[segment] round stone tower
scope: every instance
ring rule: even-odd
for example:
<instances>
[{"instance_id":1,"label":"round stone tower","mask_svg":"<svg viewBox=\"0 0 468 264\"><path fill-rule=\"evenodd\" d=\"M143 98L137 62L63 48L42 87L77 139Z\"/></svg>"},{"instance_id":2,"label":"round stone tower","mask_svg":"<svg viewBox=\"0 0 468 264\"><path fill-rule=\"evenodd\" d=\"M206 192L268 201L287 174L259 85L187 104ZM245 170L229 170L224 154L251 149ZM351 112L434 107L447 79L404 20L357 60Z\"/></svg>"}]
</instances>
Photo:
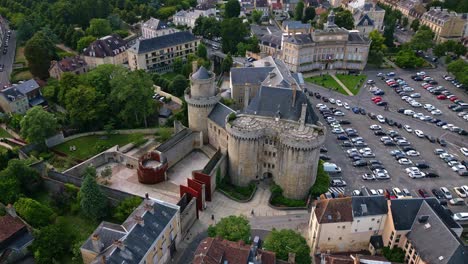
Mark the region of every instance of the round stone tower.
<instances>
[{"instance_id":1,"label":"round stone tower","mask_svg":"<svg viewBox=\"0 0 468 264\"><path fill-rule=\"evenodd\" d=\"M215 74L202 67L195 71L197 65L194 65L194 72L190 75L191 86L189 91L185 96L188 108L188 120L190 129L201 132L203 136L203 143L208 143L208 133L207 118L210 112L219 101L221 97L216 95L215 78Z\"/></svg>"}]
</instances>

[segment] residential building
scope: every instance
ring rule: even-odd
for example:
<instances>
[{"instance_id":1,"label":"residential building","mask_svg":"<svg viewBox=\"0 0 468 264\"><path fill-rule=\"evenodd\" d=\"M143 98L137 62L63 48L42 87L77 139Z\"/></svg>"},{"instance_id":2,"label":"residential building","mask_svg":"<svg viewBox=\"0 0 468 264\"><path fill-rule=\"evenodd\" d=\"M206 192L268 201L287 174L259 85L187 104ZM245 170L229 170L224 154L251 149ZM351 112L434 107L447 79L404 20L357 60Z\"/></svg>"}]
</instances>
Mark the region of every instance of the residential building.
<instances>
[{"instance_id":1,"label":"residential building","mask_svg":"<svg viewBox=\"0 0 468 264\"><path fill-rule=\"evenodd\" d=\"M85 242L80 249L84 264L113 263L126 263L130 264L157 263L161 264L168 263L175 252L178 244L181 240L180 233L180 217L179 206L150 198L146 198L121 225L106 222L102 222L89 238Z\"/></svg>"},{"instance_id":2,"label":"residential building","mask_svg":"<svg viewBox=\"0 0 468 264\"><path fill-rule=\"evenodd\" d=\"M337 252L350 252L354 251L367 250L370 244L379 239L382 241L381 237L386 220L388 209L386 200L384 196L368 196L366 197L348 197L333 199L326 199L318 201L313 208L309 225L309 244L314 253Z\"/></svg>"},{"instance_id":3,"label":"residential building","mask_svg":"<svg viewBox=\"0 0 468 264\"><path fill-rule=\"evenodd\" d=\"M268 0L254 0L254 9L263 12L263 17L268 17L269 15L269 5Z\"/></svg>"},{"instance_id":4,"label":"residential building","mask_svg":"<svg viewBox=\"0 0 468 264\"><path fill-rule=\"evenodd\" d=\"M141 30L142 38L147 39L153 38L178 32L178 30L174 28L169 27L165 22L155 18L151 17L150 19L144 22L141 26Z\"/></svg>"},{"instance_id":5,"label":"residential building","mask_svg":"<svg viewBox=\"0 0 468 264\"><path fill-rule=\"evenodd\" d=\"M370 41L365 37L360 35L358 31L338 27L334 22L334 12L331 11L323 30L316 30L309 34L290 34L283 38L281 55L282 59L291 72L306 72L316 70L344 70L359 71L363 70L367 62L370 45Z\"/></svg>"},{"instance_id":6,"label":"residential building","mask_svg":"<svg viewBox=\"0 0 468 264\"><path fill-rule=\"evenodd\" d=\"M186 60L188 55L196 52L198 44L200 43L200 39L196 38L193 34L187 31L183 31L148 39L137 40L136 44L128 49L128 62L131 70L143 70L155 72L166 72L172 70L172 64L176 58L181 58L182 60Z\"/></svg>"},{"instance_id":7,"label":"residential building","mask_svg":"<svg viewBox=\"0 0 468 264\"><path fill-rule=\"evenodd\" d=\"M346 4L346 8L352 12L354 18L355 24L355 28L362 34L360 35L368 36L370 32L374 30L383 31L384 29L384 22L385 10L376 5L372 0L355 0Z\"/></svg>"},{"instance_id":8,"label":"residential building","mask_svg":"<svg viewBox=\"0 0 468 264\"><path fill-rule=\"evenodd\" d=\"M468 21L467 18L467 14L458 14L455 12L446 10L439 7L431 7L430 10L424 13L421 18L421 24L429 27L435 34L434 40L439 43L444 41L451 40L459 41L464 33L465 25Z\"/></svg>"},{"instance_id":9,"label":"residential building","mask_svg":"<svg viewBox=\"0 0 468 264\"><path fill-rule=\"evenodd\" d=\"M16 213L15 209L12 205L8 205L5 209L6 213L4 216L0 215L0 263L17 263L29 253L27 248L33 241L33 237L25 224ZM4 207L1 203L0 206Z\"/></svg>"},{"instance_id":10,"label":"residential building","mask_svg":"<svg viewBox=\"0 0 468 264\"><path fill-rule=\"evenodd\" d=\"M12 85L12 86L7 88L0 91L0 106L5 113L16 113L23 114L31 107L39 105L44 105L46 102L41 93L38 83L32 79L27 81Z\"/></svg>"},{"instance_id":11,"label":"residential building","mask_svg":"<svg viewBox=\"0 0 468 264\"><path fill-rule=\"evenodd\" d=\"M211 16L215 16L216 14L216 9L212 8L205 10L193 9L195 10L182 10L176 13L173 17L173 23L178 26L185 26L190 28L194 28L195 27L195 23L198 18L202 16L206 17Z\"/></svg>"},{"instance_id":12,"label":"residential building","mask_svg":"<svg viewBox=\"0 0 468 264\"><path fill-rule=\"evenodd\" d=\"M400 11L402 15L408 18L409 23L416 19L421 19L422 15L426 12L426 9L423 3L419 0L403 0L395 5L395 6L392 5L393 8Z\"/></svg>"},{"instance_id":13,"label":"residential building","mask_svg":"<svg viewBox=\"0 0 468 264\"><path fill-rule=\"evenodd\" d=\"M118 35L114 34L112 35L106 36L99 39L90 44L84 51L83 54L85 62L88 64L89 69L92 69L100 65L105 64L122 65L127 63L128 57L126 53L128 46L127 42Z\"/></svg>"},{"instance_id":14,"label":"residential building","mask_svg":"<svg viewBox=\"0 0 468 264\"><path fill-rule=\"evenodd\" d=\"M288 21L283 21L282 25L281 25L283 33L283 35L288 35L301 34L299 33L305 34L309 34L311 31L311 25L307 23L303 23L300 21L286 20Z\"/></svg>"},{"instance_id":15,"label":"residential building","mask_svg":"<svg viewBox=\"0 0 468 264\"><path fill-rule=\"evenodd\" d=\"M243 241L235 242L230 241L219 238L208 237L200 242L194 254L194 257L191 263L194 264L205 264L203 263L218 264L232 263L239 264L277 264L275 253L261 249L256 246L246 245Z\"/></svg>"},{"instance_id":16,"label":"residential building","mask_svg":"<svg viewBox=\"0 0 468 264\"><path fill-rule=\"evenodd\" d=\"M75 56L73 57L66 57L59 61L55 60L51 62L51 66L49 69L49 73L51 77L60 80L63 73L67 72L72 73L78 75L85 73L89 70L88 67L87 63L79 56Z\"/></svg>"},{"instance_id":17,"label":"residential building","mask_svg":"<svg viewBox=\"0 0 468 264\"><path fill-rule=\"evenodd\" d=\"M261 53L263 53L268 56L276 56L279 52L281 49L281 37L276 35L269 34L267 35L263 35L260 39L259 48Z\"/></svg>"}]
</instances>

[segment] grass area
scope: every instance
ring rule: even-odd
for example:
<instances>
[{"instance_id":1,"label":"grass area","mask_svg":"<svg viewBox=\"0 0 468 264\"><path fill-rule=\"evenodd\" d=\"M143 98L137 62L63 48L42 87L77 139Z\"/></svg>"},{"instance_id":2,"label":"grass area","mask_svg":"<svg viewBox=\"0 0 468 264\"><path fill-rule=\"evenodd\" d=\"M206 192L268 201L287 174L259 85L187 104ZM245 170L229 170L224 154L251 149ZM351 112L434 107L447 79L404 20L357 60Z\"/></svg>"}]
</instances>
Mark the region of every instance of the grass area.
<instances>
[{"instance_id":1,"label":"grass area","mask_svg":"<svg viewBox=\"0 0 468 264\"><path fill-rule=\"evenodd\" d=\"M15 57L14 63L20 63L24 64L25 67L27 62L24 53L24 46L19 46L21 47L17 47Z\"/></svg>"},{"instance_id":2,"label":"grass area","mask_svg":"<svg viewBox=\"0 0 468 264\"><path fill-rule=\"evenodd\" d=\"M232 197L239 200L246 200L250 198L253 193L256 189L256 185L254 183L250 183L248 186L244 187L236 186L231 184L224 181L222 181L222 182L218 184L218 188L226 193Z\"/></svg>"},{"instance_id":3,"label":"grass area","mask_svg":"<svg viewBox=\"0 0 468 264\"><path fill-rule=\"evenodd\" d=\"M326 74L321 76L316 76L305 78L305 81L311 83L319 85L329 89L332 89L336 91L345 95L349 95L348 94L330 75Z\"/></svg>"},{"instance_id":4,"label":"grass area","mask_svg":"<svg viewBox=\"0 0 468 264\"><path fill-rule=\"evenodd\" d=\"M179 74L172 72L168 72L161 75L161 77L162 77L170 81L171 81Z\"/></svg>"},{"instance_id":5,"label":"grass area","mask_svg":"<svg viewBox=\"0 0 468 264\"><path fill-rule=\"evenodd\" d=\"M336 76L351 92L355 95L358 93L361 86L364 82L367 76L365 75L354 75L340 74L336 74Z\"/></svg>"},{"instance_id":6,"label":"grass area","mask_svg":"<svg viewBox=\"0 0 468 264\"><path fill-rule=\"evenodd\" d=\"M55 147L54 149L66 154L76 159L84 160L97 154L111 147L116 145L123 146L129 143L134 142L142 139L143 135L141 134L114 134L110 135L97 135L87 136L71 140ZM76 151L70 151L70 146L76 146Z\"/></svg>"},{"instance_id":7,"label":"grass area","mask_svg":"<svg viewBox=\"0 0 468 264\"><path fill-rule=\"evenodd\" d=\"M56 47L55 50L60 59L64 58L65 57L71 57L75 55L76 54L71 53L61 49L58 47Z\"/></svg>"},{"instance_id":8,"label":"grass area","mask_svg":"<svg viewBox=\"0 0 468 264\"><path fill-rule=\"evenodd\" d=\"M30 71L26 69L21 71L13 72L11 76L11 80L9 80L13 83L19 82L19 81L32 79L33 77Z\"/></svg>"},{"instance_id":9,"label":"grass area","mask_svg":"<svg viewBox=\"0 0 468 264\"><path fill-rule=\"evenodd\" d=\"M287 198L282 195L274 195L270 201L272 205L280 207L305 207L306 205L306 201L304 200L296 200Z\"/></svg>"},{"instance_id":10,"label":"grass area","mask_svg":"<svg viewBox=\"0 0 468 264\"><path fill-rule=\"evenodd\" d=\"M1 128L0 129L0 138L10 138L12 137L5 129Z\"/></svg>"}]
</instances>

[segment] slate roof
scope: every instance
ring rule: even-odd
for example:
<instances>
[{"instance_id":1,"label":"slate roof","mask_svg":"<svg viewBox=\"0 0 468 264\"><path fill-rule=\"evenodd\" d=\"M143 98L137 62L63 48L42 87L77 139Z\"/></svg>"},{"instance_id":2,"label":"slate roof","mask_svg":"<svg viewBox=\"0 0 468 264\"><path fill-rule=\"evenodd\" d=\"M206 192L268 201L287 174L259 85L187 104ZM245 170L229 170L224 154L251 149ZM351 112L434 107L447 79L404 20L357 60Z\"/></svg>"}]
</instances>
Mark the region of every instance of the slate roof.
<instances>
[{"instance_id":1,"label":"slate roof","mask_svg":"<svg viewBox=\"0 0 468 264\"><path fill-rule=\"evenodd\" d=\"M319 223L321 224L343 222L353 222L352 209L352 197L343 197L345 198L327 199L321 200L316 202L315 214Z\"/></svg>"},{"instance_id":2,"label":"slate roof","mask_svg":"<svg viewBox=\"0 0 468 264\"><path fill-rule=\"evenodd\" d=\"M201 66L196 72L191 75L192 79L201 80L203 80L208 79L212 77L211 75L204 66Z\"/></svg>"},{"instance_id":3,"label":"slate roof","mask_svg":"<svg viewBox=\"0 0 468 264\"><path fill-rule=\"evenodd\" d=\"M358 31L350 31L348 36L348 40L349 42L360 43L370 43L370 41L365 39L360 35Z\"/></svg>"},{"instance_id":4,"label":"slate roof","mask_svg":"<svg viewBox=\"0 0 468 264\"><path fill-rule=\"evenodd\" d=\"M5 241L14 235L19 231L26 227L24 223L17 217L13 217L9 214L7 213L6 215L2 216L0 216L0 243Z\"/></svg>"},{"instance_id":5,"label":"slate roof","mask_svg":"<svg viewBox=\"0 0 468 264\"><path fill-rule=\"evenodd\" d=\"M79 56L75 56L73 57L66 57L59 61L52 61L51 64L51 68L52 68L56 65L63 72L70 72L75 71L75 70L87 65L87 63Z\"/></svg>"},{"instance_id":6,"label":"slate roof","mask_svg":"<svg viewBox=\"0 0 468 264\"><path fill-rule=\"evenodd\" d=\"M107 222L102 222L96 229L93 233L93 235L98 235L99 237L100 243L99 243L101 247L100 250L103 250L107 248L112 245L114 241L122 238L126 233L125 229L120 225ZM99 249L94 248L92 241L92 237L89 237L82 246L83 249L86 249L94 252Z\"/></svg>"},{"instance_id":7,"label":"slate roof","mask_svg":"<svg viewBox=\"0 0 468 264\"><path fill-rule=\"evenodd\" d=\"M299 29L310 29L311 27L311 25L307 23L303 23L300 21L294 21L288 20L290 21L284 21L282 24L282 25L285 29L286 27L290 30Z\"/></svg>"},{"instance_id":8,"label":"slate roof","mask_svg":"<svg viewBox=\"0 0 468 264\"><path fill-rule=\"evenodd\" d=\"M207 117L218 125L223 128L225 128L226 121L226 117L231 113L234 113L235 111L227 106L221 103L217 103L213 109Z\"/></svg>"},{"instance_id":9,"label":"slate roof","mask_svg":"<svg viewBox=\"0 0 468 264\"><path fill-rule=\"evenodd\" d=\"M231 68L230 75L232 84L242 84L242 85L246 83L251 84L259 84L265 80L268 76L268 74L275 68L273 67L242 67L238 68Z\"/></svg>"},{"instance_id":10,"label":"slate roof","mask_svg":"<svg viewBox=\"0 0 468 264\"><path fill-rule=\"evenodd\" d=\"M151 17L150 19L143 23L143 26L154 30L158 30L167 28L168 26L164 21Z\"/></svg>"},{"instance_id":11,"label":"slate roof","mask_svg":"<svg viewBox=\"0 0 468 264\"><path fill-rule=\"evenodd\" d=\"M84 56L97 57L101 58L108 57L112 57L123 52L127 49L127 42L118 35L114 34L112 35L106 36L99 39L90 44L83 52Z\"/></svg>"},{"instance_id":12,"label":"slate roof","mask_svg":"<svg viewBox=\"0 0 468 264\"><path fill-rule=\"evenodd\" d=\"M434 197L430 197L425 199L426 202L439 217L444 223L446 226L452 229L457 229L462 227L454 220L453 219L450 214L449 209L441 205L438 199Z\"/></svg>"},{"instance_id":13,"label":"slate roof","mask_svg":"<svg viewBox=\"0 0 468 264\"><path fill-rule=\"evenodd\" d=\"M286 42L298 45L308 44L313 42L312 36L309 34L298 34L290 36L286 39L285 40Z\"/></svg>"},{"instance_id":14,"label":"slate roof","mask_svg":"<svg viewBox=\"0 0 468 264\"><path fill-rule=\"evenodd\" d=\"M270 34L266 34L261 37L260 42L261 44L269 46L276 48L280 48L281 46L281 36L274 35Z\"/></svg>"},{"instance_id":15,"label":"slate roof","mask_svg":"<svg viewBox=\"0 0 468 264\"><path fill-rule=\"evenodd\" d=\"M130 48L140 54L149 52L186 43L193 41L197 39L193 34L187 31L180 31L182 32L177 32L170 34L148 39L140 39Z\"/></svg>"},{"instance_id":16,"label":"slate roof","mask_svg":"<svg viewBox=\"0 0 468 264\"><path fill-rule=\"evenodd\" d=\"M356 217L367 216L378 215L382 215L387 214L388 210L387 199L383 196L366 196L358 197L352 196L352 202L353 216Z\"/></svg>"},{"instance_id":17,"label":"slate roof","mask_svg":"<svg viewBox=\"0 0 468 264\"><path fill-rule=\"evenodd\" d=\"M22 83L19 83L13 86L19 91L19 92L25 95L30 92L35 90L39 88L39 84L33 79L31 79Z\"/></svg>"},{"instance_id":18,"label":"slate roof","mask_svg":"<svg viewBox=\"0 0 468 264\"><path fill-rule=\"evenodd\" d=\"M293 90L288 88L284 88L261 86L257 95L252 100L246 109L246 113L250 114L263 116L276 117L279 111L280 118L289 120L298 121L300 117L302 108L302 104L307 104L306 121L307 124L315 124L318 120L317 116L311 106L305 94L299 90L296 91L296 97L294 106L292 105L293 99Z\"/></svg>"},{"instance_id":19,"label":"slate roof","mask_svg":"<svg viewBox=\"0 0 468 264\"><path fill-rule=\"evenodd\" d=\"M0 91L0 94L6 98L6 100L10 101L11 102L16 100L19 99L23 98L24 96L21 92L14 87L10 87Z\"/></svg>"},{"instance_id":20,"label":"slate roof","mask_svg":"<svg viewBox=\"0 0 468 264\"><path fill-rule=\"evenodd\" d=\"M370 240L370 244L372 244L372 245L375 249L379 249L383 248L384 244L383 245L383 240L381 235L373 235L375 236L371 236Z\"/></svg>"},{"instance_id":21,"label":"slate roof","mask_svg":"<svg viewBox=\"0 0 468 264\"><path fill-rule=\"evenodd\" d=\"M392 200L390 208L391 208L392 215L394 226L396 230L410 230L416 216L418 212L423 201L423 199L418 199L400 199Z\"/></svg>"},{"instance_id":22,"label":"slate roof","mask_svg":"<svg viewBox=\"0 0 468 264\"><path fill-rule=\"evenodd\" d=\"M369 16L367 13L363 15L362 15L357 25L358 26L374 26L374 22L373 21ZM367 25L365 25L365 22L367 22Z\"/></svg>"}]
</instances>

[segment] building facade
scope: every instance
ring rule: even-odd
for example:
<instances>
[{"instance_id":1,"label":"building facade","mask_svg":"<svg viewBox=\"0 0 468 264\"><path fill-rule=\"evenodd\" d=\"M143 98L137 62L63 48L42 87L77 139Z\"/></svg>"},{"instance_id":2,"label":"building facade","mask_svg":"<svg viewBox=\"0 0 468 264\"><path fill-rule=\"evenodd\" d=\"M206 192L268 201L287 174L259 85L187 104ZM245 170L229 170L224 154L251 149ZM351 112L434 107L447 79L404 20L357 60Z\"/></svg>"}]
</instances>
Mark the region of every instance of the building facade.
<instances>
[{"instance_id":1,"label":"building facade","mask_svg":"<svg viewBox=\"0 0 468 264\"><path fill-rule=\"evenodd\" d=\"M141 30L142 38L147 39L153 38L178 32L178 30L174 28L169 27L166 23L158 19L151 17L150 19L141 24Z\"/></svg>"},{"instance_id":2,"label":"building facade","mask_svg":"<svg viewBox=\"0 0 468 264\"><path fill-rule=\"evenodd\" d=\"M147 198L142 203L121 225L106 222L102 222L89 238L85 242L80 249L82 255L83 263L87 264L110 263L129 263L134 264L153 263L164 264L170 262L171 258L174 254L181 239L180 232L180 217L179 206L171 204L161 201Z\"/></svg>"},{"instance_id":3,"label":"building facade","mask_svg":"<svg viewBox=\"0 0 468 264\"><path fill-rule=\"evenodd\" d=\"M73 57L66 57L59 61L55 61L55 60L51 62L51 66L49 70L50 77L60 80L63 73L67 72L78 75L85 73L89 70L88 67L87 63L81 57L77 56Z\"/></svg>"},{"instance_id":4,"label":"building facade","mask_svg":"<svg viewBox=\"0 0 468 264\"><path fill-rule=\"evenodd\" d=\"M176 13L173 17L173 23L178 26L185 26L193 29L195 27L195 23L198 18L202 16L208 17L209 16L215 16L216 14L216 9L212 8L205 10L197 10L199 9L185 11L187 10L182 10Z\"/></svg>"},{"instance_id":5,"label":"building facade","mask_svg":"<svg viewBox=\"0 0 468 264\"><path fill-rule=\"evenodd\" d=\"M279 72L278 66L272 67L269 72L263 68L263 73L267 72L266 80L251 83L251 89L244 89L240 112L235 113L233 109L219 103L220 99L214 84L214 75L202 67L191 75L191 87L185 97L188 107L189 128L202 133L203 142L216 147L228 155L228 174L232 183L238 186L246 186L252 182L266 178L271 178L283 189L283 193L287 198L302 199L306 197L310 188L315 181L318 163L319 150L325 139L325 128L320 124L306 96L283 65L284 71ZM245 79L254 79L247 70ZM274 60L270 57L270 64ZM264 63L262 60L255 63Z\"/></svg>"},{"instance_id":6,"label":"building facade","mask_svg":"<svg viewBox=\"0 0 468 264\"><path fill-rule=\"evenodd\" d=\"M467 14L458 14L455 12L446 10L448 9L442 9L439 7L431 7L430 10L424 13L421 18L421 24L429 27L433 31L435 35L434 40L439 43L449 40L459 41L463 36L466 23L468 23Z\"/></svg>"},{"instance_id":7,"label":"building facade","mask_svg":"<svg viewBox=\"0 0 468 264\"><path fill-rule=\"evenodd\" d=\"M11 113L24 114L31 107L39 105L44 105L46 102L41 93L39 84L35 80L31 79L11 86L7 88L0 91L0 106L5 113Z\"/></svg>"},{"instance_id":8,"label":"building facade","mask_svg":"<svg viewBox=\"0 0 468 264\"><path fill-rule=\"evenodd\" d=\"M355 28L359 31L362 36L368 36L371 31L376 30L383 32L384 28L384 24L385 10L376 5L373 1L369 0L355 0L345 4L346 8L352 12L354 18L355 24Z\"/></svg>"},{"instance_id":9,"label":"building facade","mask_svg":"<svg viewBox=\"0 0 468 264\"><path fill-rule=\"evenodd\" d=\"M149 39L145 39L137 40L135 45L128 49L128 62L131 70L143 70L155 72L166 72L172 70L172 64L176 58L181 58L182 60L186 60L188 55L195 53L200 42L194 35L189 32L185 31L183 32L178 32Z\"/></svg>"},{"instance_id":10,"label":"building facade","mask_svg":"<svg viewBox=\"0 0 468 264\"><path fill-rule=\"evenodd\" d=\"M370 41L366 38L360 35L358 31L351 31L338 27L334 22L334 13L331 12L327 22L324 26L324 30L317 30L309 34L298 34L290 35L282 41L282 59L289 69L294 72L304 72L316 70L350 70L359 71L363 70L367 62L370 45Z\"/></svg>"},{"instance_id":11,"label":"building facade","mask_svg":"<svg viewBox=\"0 0 468 264\"><path fill-rule=\"evenodd\" d=\"M122 65L128 62L128 57L126 51L128 47L127 42L117 35L111 35L100 38L92 43L85 49L83 53L84 59L90 70L100 65L105 64Z\"/></svg>"}]
</instances>

